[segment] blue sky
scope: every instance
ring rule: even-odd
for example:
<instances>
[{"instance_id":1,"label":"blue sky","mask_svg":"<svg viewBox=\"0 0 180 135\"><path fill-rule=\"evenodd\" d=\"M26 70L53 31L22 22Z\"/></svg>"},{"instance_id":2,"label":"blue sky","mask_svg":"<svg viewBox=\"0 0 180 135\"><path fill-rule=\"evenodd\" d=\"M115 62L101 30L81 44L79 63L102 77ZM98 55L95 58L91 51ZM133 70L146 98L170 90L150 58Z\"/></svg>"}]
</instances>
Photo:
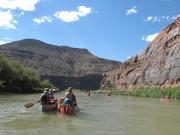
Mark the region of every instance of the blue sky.
<instances>
[{"instance_id":1,"label":"blue sky","mask_svg":"<svg viewBox=\"0 0 180 135\"><path fill-rule=\"evenodd\" d=\"M86 48L93 54L102 58L123 61L127 60L130 57L142 52L158 33L177 18L180 14L180 0L103 0L0 0L0 44L2 44L22 39L31 38L40 40L50 44L59 45L65 45L78 48Z\"/></svg>"}]
</instances>

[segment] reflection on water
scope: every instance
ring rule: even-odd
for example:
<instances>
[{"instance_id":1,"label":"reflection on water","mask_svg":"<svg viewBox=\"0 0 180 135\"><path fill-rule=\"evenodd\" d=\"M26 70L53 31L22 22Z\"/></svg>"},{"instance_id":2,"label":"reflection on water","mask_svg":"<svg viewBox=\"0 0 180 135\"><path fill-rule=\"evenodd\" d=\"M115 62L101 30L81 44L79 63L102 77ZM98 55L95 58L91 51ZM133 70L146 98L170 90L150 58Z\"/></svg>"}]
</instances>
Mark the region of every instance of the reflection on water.
<instances>
[{"instance_id":1,"label":"reflection on water","mask_svg":"<svg viewBox=\"0 0 180 135\"><path fill-rule=\"evenodd\" d=\"M173 101L169 103L165 104L160 103L158 99L151 99L117 96L107 97L103 95L95 95L91 94L91 96L83 95L83 93L77 93L77 100L81 111L70 116L66 115L61 115L55 112L49 113L45 113L41 112L41 107L37 104L32 107L28 109L24 108L24 104L35 101L39 98L39 94L29 95L0 95L0 135L38 135L42 134L65 135L127 135L180 135L180 129L179 131L180 121L180 101ZM56 94L57 97L61 97L63 94Z\"/></svg>"}]
</instances>

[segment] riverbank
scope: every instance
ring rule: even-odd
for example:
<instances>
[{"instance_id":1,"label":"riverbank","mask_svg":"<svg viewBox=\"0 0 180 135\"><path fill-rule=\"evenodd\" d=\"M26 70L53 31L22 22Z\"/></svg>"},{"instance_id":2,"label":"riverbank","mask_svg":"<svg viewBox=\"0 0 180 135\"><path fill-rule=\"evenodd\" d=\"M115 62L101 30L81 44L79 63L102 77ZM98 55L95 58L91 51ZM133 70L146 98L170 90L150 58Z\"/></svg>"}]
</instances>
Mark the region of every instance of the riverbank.
<instances>
[{"instance_id":1,"label":"riverbank","mask_svg":"<svg viewBox=\"0 0 180 135\"><path fill-rule=\"evenodd\" d=\"M94 91L95 93L100 94L104 94L119 95L131 96L142 97L160 98L163 95L165 95L171 98L172 99L179 99L180 101L180 87L176 87L178 88L167 88L163 89L155 88L144 88L133 90L118 90L112 89L100 90Z\"/></svg>"}]
</instances>

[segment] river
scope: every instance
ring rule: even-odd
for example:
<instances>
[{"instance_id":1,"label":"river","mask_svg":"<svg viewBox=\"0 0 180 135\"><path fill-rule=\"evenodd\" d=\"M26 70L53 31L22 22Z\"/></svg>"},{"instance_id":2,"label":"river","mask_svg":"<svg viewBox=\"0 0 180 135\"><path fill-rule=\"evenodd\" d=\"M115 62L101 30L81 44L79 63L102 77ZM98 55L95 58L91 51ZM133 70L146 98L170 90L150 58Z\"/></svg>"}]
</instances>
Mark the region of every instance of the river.
<instances>
[{"instance_id":1,"label":"river","mask_svg":"<svg viewBox=\"0 0 180 135\"><path fill-rule=\"evenodd\" d=\"M104 95L91 94L91 96L88 96L83 93L75 92L77 97L78 104L80 111L72 116L64 115L60 115L56 112L50 113L45 113L41 112L41 106L38 104L36 104L32 107L28 109L24 107L24 104L31 102L36 101L40 95L39 94L21 95L0 95L0 135L67 135L180 135L180 101L175 100L168 103L160 103L159 99L118 96L107 97ZM63 93L55 94L56 97L61 97Z\"/></svg>"}]
</instances>

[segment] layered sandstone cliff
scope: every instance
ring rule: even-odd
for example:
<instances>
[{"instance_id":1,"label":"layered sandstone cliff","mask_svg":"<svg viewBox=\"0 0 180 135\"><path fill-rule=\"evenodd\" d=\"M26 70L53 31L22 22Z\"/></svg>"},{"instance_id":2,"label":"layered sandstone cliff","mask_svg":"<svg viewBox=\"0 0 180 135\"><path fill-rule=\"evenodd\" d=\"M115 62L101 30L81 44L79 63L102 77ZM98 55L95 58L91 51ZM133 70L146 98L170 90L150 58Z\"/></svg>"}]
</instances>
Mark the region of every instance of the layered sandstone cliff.
<instances>
[{"instance_id":1,"label":"layered sandstone cliff","mask_svg":"<svg viewBox=\"0 0 180 135\"><path fill-rule=\"evenodd\" d=\"M158 87L162 88L167 87L175 87L180 86L180 18L177 18L174 22L161 31L157 37L153 40L143 52L128 60L114 70L109 72L106 72L103 79L100 84L101 88L108 87L110 84L117 89L127 88L130 89L145 87Z\"/></svg>"},{"instance_id":2,"label":"layered sandstone cliff","mask_svg":"<svg viewBox=\"0 0 180 135\"><path fill-rule=\"evenodd\" d=\"M16 41L6 44L0 46L0 53L6 56L11 59L17 60L25 66L33 69L43 78L47 79L60 89L62 90L67 88L68 86L72 86L73 88L84 89L99 89L99 84L103 77L102 73L111 70L118 65L122 63L121 62L100 58L94 55L86 49L78 48L74 48L67 46L59 46L48 44L44 42L38 40L32 39L23 39L25 40Z\"/></svg>"}]
</instances>

